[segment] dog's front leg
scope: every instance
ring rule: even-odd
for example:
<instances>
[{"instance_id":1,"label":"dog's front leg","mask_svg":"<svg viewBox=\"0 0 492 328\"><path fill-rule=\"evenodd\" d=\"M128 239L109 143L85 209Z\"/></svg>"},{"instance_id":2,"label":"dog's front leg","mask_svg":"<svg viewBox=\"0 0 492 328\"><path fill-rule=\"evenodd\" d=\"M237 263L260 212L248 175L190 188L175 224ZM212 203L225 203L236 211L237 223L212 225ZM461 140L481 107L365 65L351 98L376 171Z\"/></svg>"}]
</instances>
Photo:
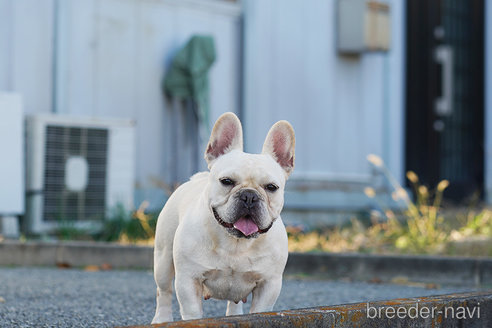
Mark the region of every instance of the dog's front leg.
<instances>
[{"instance_id":1,"label":"dog's front leg","mask_svg":"<svg viewBox=\"0 0 492 328\"><path fill-rule=\"evenodd\" d=\"M175 285L176 295L179 303L181 316L183 320L186 320L202 318L203 314L202 304L203 290L202 283L198 279L190 277L179 277L177 274L175 281Z\"/></svg>"},{"instance_id":2,"label":"dog's front leg","mask_svg":"<svg viewBox=\"0 0 492 328\"><path fill-rule=\"evenodd\" d=\"M252 304L250 309L250 313L254 313L261 312L271 311L280 293L282 285L282 277L280 276L279 278L271 280L264 281L260 283L253 289L252 294Z\"/></svg>"}]
</instances>

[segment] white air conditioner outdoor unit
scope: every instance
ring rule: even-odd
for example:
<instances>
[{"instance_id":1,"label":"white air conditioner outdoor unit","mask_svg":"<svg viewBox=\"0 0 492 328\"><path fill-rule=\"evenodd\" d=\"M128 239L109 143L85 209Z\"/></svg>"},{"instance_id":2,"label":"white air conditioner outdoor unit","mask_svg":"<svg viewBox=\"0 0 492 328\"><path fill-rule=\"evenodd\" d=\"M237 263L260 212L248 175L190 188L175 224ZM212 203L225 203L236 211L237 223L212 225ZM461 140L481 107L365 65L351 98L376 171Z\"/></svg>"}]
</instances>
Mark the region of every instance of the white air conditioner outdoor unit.
<instances>
[{"instance_id":1,"label":"white air conditioner outdoor unit","mask_svg":"<svg viewBox=\"0 0 492 328\"><path fill-rule=\"evenodd\" d=\"M133 198L135 178L135 123L131 120L99 119L89 119L49 115L35 115L26 118L26 156L27 164L26 189L27 217L25 229L31 233L44 233L67 225L78 228L97 229L113 209L120 204L129 210L133 205Z\"/></svg>"}]
</instances>

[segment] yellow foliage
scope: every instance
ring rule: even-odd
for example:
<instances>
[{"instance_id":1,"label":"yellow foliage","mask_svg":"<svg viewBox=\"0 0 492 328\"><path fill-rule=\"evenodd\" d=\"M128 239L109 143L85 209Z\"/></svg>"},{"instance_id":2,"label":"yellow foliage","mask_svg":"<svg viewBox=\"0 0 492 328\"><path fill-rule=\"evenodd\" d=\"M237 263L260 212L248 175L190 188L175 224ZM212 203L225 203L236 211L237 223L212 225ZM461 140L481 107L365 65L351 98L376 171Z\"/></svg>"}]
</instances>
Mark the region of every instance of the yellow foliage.
<instances>
[{"instance_id":1,"label":"yellow foliage","mask_svg":"<svg viewBox=\"0 0 492 328\"><path fill-rule=\"evenodd\" d=\"M486 209L477 214L472 211L468 213L465 221L458 227L454 229L445 224L441 204L444 190L449 186L449 180L441 180L435 189L431 191L425 186L419 184L419 179L416 173L409 170L406 175L413 187L416 197L416 202L412 201L408 194L390 174L381 158L375 155L368 155L367 160L382 171L387 177L394 189L391 195L395 201L403 200L407 208L397 215L390 209L383 210L383 213L376 211L371 212L372 224L366 227L359 221L353 218L351 226L343 228L338 227L322 232L316 232L302 233L298 231L289 230L289 251L305 252L310 251L345 252L355 251L370 252L436 253L440 253L446 250L446 246L449 242L463 239L472 236L484 236L492 240L492 211ZM376 192L372 187L367 187L363 190L367 197L378 201ZM385 220L381 222L381 214Z\"/></svg>"}]
</instances>

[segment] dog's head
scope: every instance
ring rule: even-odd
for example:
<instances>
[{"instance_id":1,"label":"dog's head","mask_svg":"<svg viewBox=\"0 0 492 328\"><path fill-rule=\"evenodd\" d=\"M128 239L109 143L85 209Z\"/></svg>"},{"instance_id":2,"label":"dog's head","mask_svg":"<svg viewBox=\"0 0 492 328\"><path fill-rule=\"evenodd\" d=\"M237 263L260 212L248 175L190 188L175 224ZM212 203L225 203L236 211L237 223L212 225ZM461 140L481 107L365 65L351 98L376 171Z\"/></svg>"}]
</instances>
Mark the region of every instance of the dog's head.
<instances>
[{"instance_id":1,"label":"dog's head","mask_svg":"<svg viewBox=\"0 0 492 328\"><path fill-rule=\"evenodd\" d=\"M295 137L293 127L286 121L280 121L273 125L266 138L261 154L251 154L243 152L242 128L239 119L232 113L224 113L215 124L205 154L205 158L210 170L209 193L209 202L210 208L217 222L233 235L239 238L254 238L268 231L280 214L284 201L284 191L285 183L294 168L294 161Z\"/></svg>"}]
</instances>

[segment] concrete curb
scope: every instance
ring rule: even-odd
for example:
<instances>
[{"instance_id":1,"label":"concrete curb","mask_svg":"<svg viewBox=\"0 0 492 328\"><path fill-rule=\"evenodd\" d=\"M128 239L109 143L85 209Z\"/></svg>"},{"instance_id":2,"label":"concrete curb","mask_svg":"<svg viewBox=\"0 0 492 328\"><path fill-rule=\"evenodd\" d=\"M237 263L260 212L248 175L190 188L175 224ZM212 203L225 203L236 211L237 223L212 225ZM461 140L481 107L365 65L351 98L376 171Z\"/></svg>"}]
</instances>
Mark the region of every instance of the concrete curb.
<instances>
[{"instance_id":1,"label":"concrete curb","mask_svg":"<svg viewBox=\"0 0 492 328\"><path fill-rule=\"evenodd\" d=\"M143 268L148 269L153 267L153 248L146 246L120 245L111 243L77 242L32 242L4 241L0 243L0 265L15 266L47 266L64 265L74 267L81 267L89 265L99 265L108 264L114 268Z\"/></svg>"},{"instance_id":2,"label":"concrete curb","mask_svg":"<svg viewBox=\"0 0 492 328\"><path fill-rule=\"evenodd\" d=\"M492 259L483 257L451 257L429 256L383 255L375 255L355 253L351 254L319 253L291 253L286 268L286 274L306 274L320 276L327 278L337 278L346 277L357 280L374 280L388 281L396 277L405 277L410 281L432 283L459 284L475 285L492 284Z\"/></svg>"},{"instance_id":3,"label":"concrete curb","mask_svg":"<svg viewBox=\"0 0 492 328\"><path fill-rule=\"evenodd\" d=\"M241 327L245 328L262 327L330 327L334 328L357 327L446 327L465 327L469 328L482 327L492 327L492 290L488 292L482 292L455 294L418 298L399 299L367 303L360 303L273 312L236 316L173 322L156 325L133 326L133 328L168 327Z\"/></svg>"},{"instance_id":4,"label":"concrete curb","mask_svg":"<svg viewBox=\"0 0 492 328\"><path fill-rule=\"evenodd\" d=\"M415 282L421 282L472 285L487 285L492 284L492 258L476 258L420 256L350 254L290 253L285 273L291 275L312 275L329 279L346 278L361 280L389 281L399 276ZM153 265L153 248L148 246L119 245L110 243L78 242L32 242L2 241L0 245L0 265L15 266L44 266L65 265L75 267L109 264L112 268L136 268L151 269Z\"/></svg>"}]
</instances>

